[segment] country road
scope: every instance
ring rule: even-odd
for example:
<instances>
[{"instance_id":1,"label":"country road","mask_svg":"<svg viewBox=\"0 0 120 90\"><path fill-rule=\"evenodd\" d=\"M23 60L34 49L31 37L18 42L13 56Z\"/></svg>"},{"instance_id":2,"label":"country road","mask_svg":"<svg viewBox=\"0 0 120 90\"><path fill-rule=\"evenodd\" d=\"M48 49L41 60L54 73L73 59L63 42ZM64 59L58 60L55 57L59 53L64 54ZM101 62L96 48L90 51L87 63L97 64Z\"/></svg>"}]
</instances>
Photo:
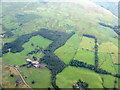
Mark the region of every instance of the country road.
<instances>
[{"instance_id":1,"label":"country road","mask_svg":"<svg viewBox=\"0 0 120 90\"><path fill-rule=\"evenodd\" d=\"M4 62L2 62L2 63L7 65L15 69L24 83L28 88L32 88L30 89L33 90L33 88L27 84L27 83L24 79L19 70L13 66Z\"/></svg>"}]
</instances>

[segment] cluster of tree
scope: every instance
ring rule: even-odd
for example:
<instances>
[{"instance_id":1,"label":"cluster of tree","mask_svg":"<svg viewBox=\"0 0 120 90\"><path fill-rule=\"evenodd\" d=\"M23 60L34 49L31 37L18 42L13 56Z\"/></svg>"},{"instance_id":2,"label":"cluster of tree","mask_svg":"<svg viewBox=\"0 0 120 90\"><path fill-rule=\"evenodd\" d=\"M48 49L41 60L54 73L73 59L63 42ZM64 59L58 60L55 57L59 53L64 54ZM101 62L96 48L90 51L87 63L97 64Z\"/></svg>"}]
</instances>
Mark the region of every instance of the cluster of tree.
<instances>
[{"instance_id":1,"label":"cluster of tree","mask_svg":"<svg viewBox=\"0 0 120 90\"><path fill-rule=\"evenodd\" d=\"M38 58L34 56L32 57L34 61L38 60L36 59Z\"/></svg>"},{"instance_id":2,"label":"cluster of tree","mask_svg":"<svg viewBox=\"0 0 120 90\"><path fill-rule=\"evenodd\" d=\"M40 63L42 63L42 62L46 64L47 64L47 66L51 71L52 74L56 75L62 71L66 66L66 64L62 61L52 52L47 54L42 58L40 59Z\"/></svg>"},{"instance_id":3,"label":"cluster of tree","mask_svg":"<svg viewBox=\"0 0 120 90\"><path fill-rule=\"evenodd\" d=\"M120 31L118 30L120 27L120 26L113 26L115 27L108 25L107 25L103 23L98 23L102 26L107 27L112 29L119 35L120 35Z\"/></svg>"},{"instance_id":4,"label":"cluster of tree","mask_svg":"<svg viewBox=\"0 0 120 90\"><path fill-rule=\"evenodd\" d=\"M72 85L74 86L72 87L76 89L77 88L88 88L88 84L87 83L82 81L79 79L76 84Z\"/></svg>"},{"instance_id":5,"label":"cluster of tree","mask_svg":"<svg viewBox=\"0 0 120 90\"><path fill-rule=\"evenodd\" d=\"M10 74L11 77L14 77L14 74Z\"/></svg>"},{"instance_id":6,"label":"cluster of tree","mask_svg":"<svg viewBox=\"0 0 120 90\"><path fill-rule=\"evenodd\" d=\"M11 31L7 31L5 34L4 32L5 36L5 37L9 38L13 36L14 35Z\"/></svg>"},{"instance_id":7,"label":"cluster of tree","mask_svg":"<svg viewBox=\"0 0 120 90\"><path fill-rule=\"evenodd\" d=\"M23 35L19 36L16 40L10 43L5 43L2 49L2 53L4 54L9 52L10 51L7 49L11 49L11 51L10 52L15 53L21 52L21 51L25 49L22 47L23 44L29 41L29 39L33 37L34 36L40 35L44 37L53 41L55 42L53 43L56 43L54 46L55 49L55 47L59 48L58 47L63 45L65 43L63 42L67 42L65 41L75 33L68 34L63 32L54 31L46 29L41 29L41 30L28 34ZM50 47L53 48L52 46L54 45L51 45ZM56 41L59 40L59 42ZM57 46L58 43L59 46Z\"/></svg>"},{"instance_id":8,"label":"cluster of tree","mask_svg":"<svg viewBox=\"0 0 120 90\"><path fill-rule=\"evenodd\" d=\"M112 75L112 73L108 72L107 71L102 69L103 68L96 68L96 66L89 64L76 60L71 60L69 64L71 65L69 66L80 67L81 67L89 69L95 71L97 73L103 74L107 74Z\"/></svg>"},{"instance_id":9,"label":"cluster of tree","mask_svg":"<svg viewBox=\"0 0 120 90\"><path fill-rule=\"evenodd\" d=\"M43 51L43 48L38 48L40 49L36 49L26 54L28 55L26 56L36 54L41 51Z\"/></svg>"}]
</instances>

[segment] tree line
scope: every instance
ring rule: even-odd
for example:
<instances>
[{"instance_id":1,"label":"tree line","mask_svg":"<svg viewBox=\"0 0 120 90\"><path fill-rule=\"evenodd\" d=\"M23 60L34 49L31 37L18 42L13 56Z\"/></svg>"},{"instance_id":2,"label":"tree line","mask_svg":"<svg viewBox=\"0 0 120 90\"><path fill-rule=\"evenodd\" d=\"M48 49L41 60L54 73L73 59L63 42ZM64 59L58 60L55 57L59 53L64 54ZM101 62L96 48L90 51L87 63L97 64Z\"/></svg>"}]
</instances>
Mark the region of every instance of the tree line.
<instances>
[{"instance_id":1,"label":"tree line","mask_svg":"<svg viewBox=\"0 0 120 90\"><path fill-rule=\"evenodd\" d=\"M95 36L86 34L83 34L83 36L94 39L95 43L94 50L95 48L94 56L95 54L95 61L94 59L96 68L98 67L99 58L98 57L98 51L97 38Z\"/></svg>"},{"instance_id":2,"label":"tree line","mask_svg":"<svg viewBox=\"0 0 120 90\"><path fill-rule=\"evenodd\" d=\"M120 31L119 30L120 26L113 26L115 27L108 25L107 25L103 23L99 23L99 25L113 29L118 35L120 35Z\"/></svg>"},{"instance_id":3,"label":"tree line","mask_svg":"<svg viewBox=\"0 0 120 90\"><path fill-rule=\"evenodd\" d=\"M103 68L96 68L96 66L89 64L76 60L71 60L69 64L71 66L77 67L77 68L81 67L92 70L93 71L100 74L106 74L111 75L115 77L120 78L120 75L116 74L113 74L107 71L102 69Z\"/></svg>"}]
</instances>

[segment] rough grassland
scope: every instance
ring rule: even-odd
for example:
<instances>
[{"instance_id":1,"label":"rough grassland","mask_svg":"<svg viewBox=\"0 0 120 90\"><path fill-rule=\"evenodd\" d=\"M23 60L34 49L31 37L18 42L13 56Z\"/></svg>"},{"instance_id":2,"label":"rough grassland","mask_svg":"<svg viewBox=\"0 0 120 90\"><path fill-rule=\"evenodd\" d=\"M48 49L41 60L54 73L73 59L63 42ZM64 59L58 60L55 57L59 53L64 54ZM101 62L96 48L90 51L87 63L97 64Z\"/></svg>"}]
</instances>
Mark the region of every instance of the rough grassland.
<instances>
[{"instance_id":1,"label":"rough grassland","mask_svg":"<svg viewBox=\"0 0 120 90\"><path fill-rule=\"evenodd\" d=\"M53 42L40 36L34 36L36 37L32 37L29 42L28 42L23 45L24 49L22 52L18 53L8 53L3 56L3 61L12 65L21 65L26 63L25 60L26 56L27 58L26 54L34 50L35 48L36 50L36 46L43 47L41 48L45 48L51 43ZM35 46L31 46L32 42L34 45Z\"/></svg>"},{"instance_id":2,"label":"rough grassland","mask_svg":"<svg viewBox=\"0 0 120 90\"><path fill-rule=\"evenodd\" d=\"M2 78L5 78L3 79L2 79L2 83L4 88L29 88L21 81L18 82L20 83L18 87L16 87L16 83L15 82L19 77L19 76L15 69L11 67L10 68L7 64L6 66L4 63L2 68L4 71L2 74ZM14 76L15 77L11 77L10 74L13 74Z\"/></svg>"},{"instance_id":3,"label":"rough grassland","mask_svg":"<svg viewBox=\"0 0 120 90\"><path fill-rule=\"evenodd\" d=\"M32 67L33 68L29 68L23 67L25 68L19 68L19 69L22 74L24 78L31 87L36 88L46 88L51 87L50 80L51 75L49 70L47 68L41 69L36 68ZM32 82L33 81L36 83L32 84ZM26 77L28 78L25 78Z\"/></svg>"},{"instance_id":4,"label":"rough grassland","mask_svg":"<svg viewBox=\"0 0 120 90\"><path fill-rule=\"evenodd\" d=\"M80 79L85 82L88 83L89 86L87 87L92 88L96 88L94 87L98 88L102 88L102 83L101 85L102 81L100 75L94 72L87 69L82 68L78 68L72 67L68 66L70 67L65 68L62 72L57 75L57 82L56 80L57 85L61 88L71 88L73 83L74 85L76 82L77 81Z\"/></svg>"},{"instance_id":5,"label":"rough grassland","mask_svg":"<svg viewBox=\"0 0 120 90\"><path fill-rule=\"evenodd\" d=\"M98 48L99 52L106 52L110 53L115 52L113 53L118 53L118 47L111 42L107 42L103 43L99 45L99 50Z\"/></svg>"},{"instance_id":6,"label":"rough grassland","mask_svg":"<svg viewBox=\"0 0 120 90\"><path fill-rule=\"evenodd\" d=\"M71 59L73 59L75 53L79 45L81 38L76 34L74 35L67 41L65 45L61 47L54 52L59 58L67 64L69 63Z\"/></svg>"},{"instance_id":7,"label":"rough grassland","mask_svg":"<svg viewBox=\"0 0 120 90\"><path fill-rule=\"evenodd\" d=\"M118 60L118 54L111 54L111 56L113 63L118 64L120 64L120 62Z\"/></svg>"},{"instance_id":8,"label":"rough grassland","mask_svg":"<svg viewBox=\"0 0 120 90\"><path fill-rule=\"evenodd\" d=\"M94 47L95 43L94 44L94 39L86 37L84 37L83 35L82 40L80 43L80 47L86 49L93 51L94 51Z\"/></svg>"}]
</instances>

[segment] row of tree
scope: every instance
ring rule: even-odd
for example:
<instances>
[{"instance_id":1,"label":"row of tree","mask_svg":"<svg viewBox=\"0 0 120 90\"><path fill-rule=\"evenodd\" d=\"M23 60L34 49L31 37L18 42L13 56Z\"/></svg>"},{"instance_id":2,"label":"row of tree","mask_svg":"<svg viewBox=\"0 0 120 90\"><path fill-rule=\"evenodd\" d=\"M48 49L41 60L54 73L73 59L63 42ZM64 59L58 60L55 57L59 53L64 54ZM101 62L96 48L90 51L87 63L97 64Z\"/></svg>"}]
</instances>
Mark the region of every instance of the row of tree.
<instances>
[{"instance_id":1,"label":"row of tree","mask_svg":"<svg viewBox=\"0 0 120 90\"><path fill-rule=\"evenodd\" d=\"M111 75L115 77L120 78L120 75L118 74L113 74L107 71L102 69L103 68L99 68L93 65L89 64L76 60L71 60L69 64L70 66L79 67L77 68L81 67L92 70L93 71L100 74L106 74Z\"/></svg>"},{"instance_id":2,"label":"row of tree","mask_svg":"<svg viewBox=\"0 0 120 90\"><path fill-rule=\"evenodd\" d=\"M81 67L89 69L101 74L107 74L112 75L112 73L108 72L107 71L102 69L103 68L96 68L96 66L89 64L76 60L71 60L69 64L71 66L77 67Z\"/></svg>"},{"instance_id":3,"label":"row of tree","mask_svg":"<svg viewBox=\"0 0 120 90\"><path fill-rule=\"evenodd\" d=\"M52 49L53 47L54 46L54 49L53 49L54 51L57 46L57 48L62 45L63 45L66 40L66 38L67 38L73 35L74 33L69 34L62 32L55 31L46 29L41 29L41 30L28 34L22 35L17 38L17 39L12 42L8 43L5 43L2 49L2 53L4 54L9 52L10 51L7 49L11 49L11 51L10 52L15 53L21 52L21 51L25 49L21 46L24 44L29 41L29 39L33 37L34 36L40 35L50 40L54 41L55 42L51 44L57 43L54 45L53 45L50 46ZM58 39L59 41L60 42L57 41Z\"/></svg>"},{"instance_id":4,"label":"row of tree","mask_svg":"<svg viewBox=\"0 0 120 90\"><path fill-rule=\"evenodd\" d=\"M112 29L119 35L120 35L120 31L119 30L120 26L113 26L115 27L108 25L107 25L103 23L98 23L102 26L107 27Z\"/></svg>"}]
</instances>

